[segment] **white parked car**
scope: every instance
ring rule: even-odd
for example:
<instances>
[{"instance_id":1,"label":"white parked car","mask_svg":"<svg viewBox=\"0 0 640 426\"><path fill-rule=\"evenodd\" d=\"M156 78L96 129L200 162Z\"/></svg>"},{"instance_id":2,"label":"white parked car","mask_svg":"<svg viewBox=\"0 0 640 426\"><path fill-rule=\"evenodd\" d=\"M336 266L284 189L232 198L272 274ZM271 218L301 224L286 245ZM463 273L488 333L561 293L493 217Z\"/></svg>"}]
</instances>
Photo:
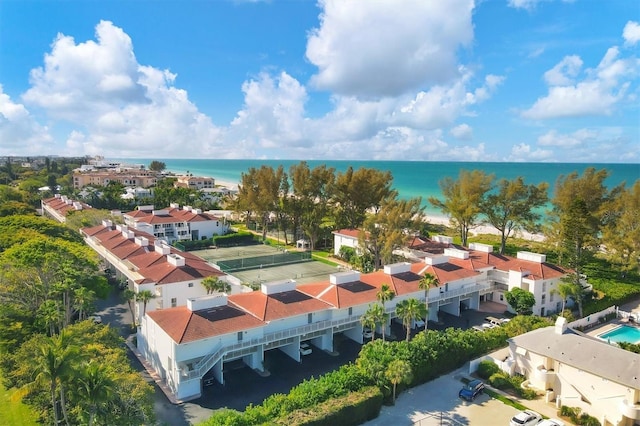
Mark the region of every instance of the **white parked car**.
<instances>
[{"instance_id":1,"label":"white parked car","mask_svg":"<svg viewBox=\"0 0 640 426\"><path fill-rule=\"evenodd\" d=\"M299 349L301 355L309 355L312 353L312 349L310 345L307 343L301 343Z\"/></svg>"},{"instance_id":2,"label":"white parked car","mask_svg":"<svg viewBox=\"0 0 640 426\"><path fill-rule=\"evenodd\" d=\"M363 338L368 339L369 339L373 338L374 332L370 329L367 328L363 329Z\"/></svg>"},{"instance_id":3,"label":"white parked car","mask_svg":"<svg viewBox=\"0 0 640 426\"><path fill-rule=\"evenodd\" d=\"M537 426L565 426L565 424L563 421L553 418L549 418L551 419L546 419L536 425Z\"/></svg>"},{"instance_id":4,"label":"white parked car","mask_svg":"<svg viewBox=\"0 0 640 426\"><path fill-rule=\"evenodd\" d=\"M92 321L96 324L102 324L102 320L101 316L97 315L92 315L87 318L87 319Z\"/></svg>"},{"instance_id":5,"label":"white parked car","mask_svg":"<svg viewBox=\"0 0 640 426\"><path fill-rule=\"evenodd\" d=\"M425 321L422 319L416 319L414 322L414 329L418 329L426 327L425 326Z\"/></svg>"},{"instance_id":6,"label":"white parked car","mask_svg":"<svg viewBox=\"0 0 640 426\"><path fill-rule=\"evenodd\" d=\"M542 416L538 413L531 410L524 410L512 418L510 422L510 426L531 426L536 425L542 420Z\"/></svg>"}]
</instances>

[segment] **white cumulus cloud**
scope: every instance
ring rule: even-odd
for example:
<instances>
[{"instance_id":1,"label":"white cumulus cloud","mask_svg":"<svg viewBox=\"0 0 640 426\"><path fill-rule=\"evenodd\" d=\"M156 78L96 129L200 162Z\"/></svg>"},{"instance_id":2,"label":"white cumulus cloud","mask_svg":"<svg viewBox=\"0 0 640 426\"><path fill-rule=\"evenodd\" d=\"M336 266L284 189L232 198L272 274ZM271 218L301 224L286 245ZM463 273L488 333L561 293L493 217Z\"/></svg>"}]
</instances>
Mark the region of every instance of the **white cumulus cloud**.
<instances>
[{"instance_id":1,"label":"white cumulus cloud","mask_svg":"<svg viewBox=\"0 0 640 426\"><path fill-rule=\"evenodd\" d=\"M459 47L468 45L473 39L472 13L474 5L473 0L413 0L403 1L401 6L394 0L379 0L365 3L337 0L321 0L322 10L320 27L311 31L308 39L306 55L310 62L319 68L311 80L312 85L322 90L329 90L337 94L367 98L400 95L427 85L447 83L458 77L458 67L456 53Z\"/></svg>"},{"instance_id":2,"label":"white cumulus cloud","mask_svg":"<svg viewBox=\"0 0 640 426\"><path fill-rule=\"evenodd\" d=\"M223 157L228 149L220 140L222 131L213 125L210 118L198 111L197 107L189 100L186 92L174 86L176 75L168 71L139 64L134 54L131 39L122 29L107 21L101 21L96 27L96 39L78 43L71 37L59 34L52 44L51 52L45 55L44 66L31 71L31 87L22 95L26 104L43 109L51 117L64 120L81 127L70 134L67 141L67 149L83 149L77 153L90 154L111 152L121 156L136 156L143 152L149 153L160 152L164 155L179 156L194 155L184 150L186 146L197 143L200 155L215 154Z\"/></svg>"},{"instance_id":3,"label":"white cumulus cloud","mask_svg":"<svg viewBox=\"0 0 640 426\"><path fill-rule=\"evenodd\" d=\"M0 142L0 155L11 155L24 154L27 147L29 154L39 154L52 152L51 147L53 140L47 128L39 124L29 112L23 104L17 103L11 100L11 97L4 92L2 85L0 85Z\"/></svg>"},{"instance_id":4,"label":"white cumulus cloud","mask_svg":"<svg viewBox=\"0 0 640 426\"><path fill-rule=\"evenodd\" d=\"M456 139L463 140L468 140L472 139L473 135L473 130L468 124L464 123L451 129L450 132Z\"/></svg>"},{"instance_id":5,"label":"white cumulus cloud","mask_svg":"<svg viewBox=\"0 0 640 426\"><path fill-rule=\"evenodd\" d=\"M552 118L597 115L610 115L618 104L624 100L631 81L640 68L640 61L634 57L621 58L619 48L611 47L607 51L597 67L585 70L583 74L578 73L583 61L577 56L568 56L550 70L545 73L545 79L549 85L549 91L547 95L538 99L531 107L521 113L522 117L533 119L547 119Z\"/></svg>"},{"instance_id":6,"label":"white cumulus cloud","mask_svg":"<svg viewBox=\"0 0 640 426\"><path fill-rule=\"evenodd\" d=\"M623 37L625 41L625 45L629 46L633 46L640 41L640 23L633 21L628 21L623 30Z\"/></svg>"}]
</instances>

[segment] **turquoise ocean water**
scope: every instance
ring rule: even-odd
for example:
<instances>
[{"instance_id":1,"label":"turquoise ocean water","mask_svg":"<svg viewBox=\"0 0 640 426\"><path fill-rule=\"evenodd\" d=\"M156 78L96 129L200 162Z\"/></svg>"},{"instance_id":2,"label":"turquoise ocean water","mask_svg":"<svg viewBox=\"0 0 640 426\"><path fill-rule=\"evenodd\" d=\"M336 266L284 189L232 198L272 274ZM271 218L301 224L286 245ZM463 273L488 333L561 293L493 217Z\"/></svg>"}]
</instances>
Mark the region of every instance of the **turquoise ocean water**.
<instances>
[{"instance_id":1,"label":"turquoise ocean water","mask_svg":"<svg viewBox=\"0 0 640 426\"><path fill-rule=\"evenodd\" d=\"M541 182L548 182L552 191L558 177L575 172L582 173L586 168L607 169L610 175L605 184L610 188L622 182L630 186L640 178L640 164L602 164L556 163L458 162L388 161L352 161L308 160L307 162L311 168L324 164L343 173L350 165L355 169L363 167L377 169L383 171L390 171L393 177L393 188L397 190L401 198L421 197L428 213L433 214L441 214L428 204L427 200L430 196L441 197L439 182L445 176L457 178L460 170L482 170L499 178L513 179L521 175L527 184L537 184ZM167 170L177 173L190 173L196 176L209 176L227 182L239 182L243 172L247 172L251 167L258 168L264 165L276 168L281 164L288 173L290 166L298 164L301 160L257 160L179 159L154 159L163 162L167 165ZM149 165L153 159L118 159L130 163Z\"/></svg>"}]
</instances>

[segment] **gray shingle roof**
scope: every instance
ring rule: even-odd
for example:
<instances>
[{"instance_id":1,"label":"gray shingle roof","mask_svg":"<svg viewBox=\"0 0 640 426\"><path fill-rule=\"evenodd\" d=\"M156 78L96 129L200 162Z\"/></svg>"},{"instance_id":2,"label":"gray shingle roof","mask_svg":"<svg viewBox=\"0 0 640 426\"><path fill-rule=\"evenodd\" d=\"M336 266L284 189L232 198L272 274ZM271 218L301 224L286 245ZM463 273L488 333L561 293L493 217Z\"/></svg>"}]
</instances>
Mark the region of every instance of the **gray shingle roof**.
<instances>
[{"instance_id":1,"label":"gray shingle roof","mask_svg":"<svg viewBox=\"0 0 640 426\"><path fill-rule=\"evenodd\" d=\"M534 353L552 358L560 362L609 380L636 389L640 389L640 355L618 348L599 339L588 336L569 329L563 334L556 334L554 326L538 329L510 339L516 345Z\"/></svg>"}]
</instances>

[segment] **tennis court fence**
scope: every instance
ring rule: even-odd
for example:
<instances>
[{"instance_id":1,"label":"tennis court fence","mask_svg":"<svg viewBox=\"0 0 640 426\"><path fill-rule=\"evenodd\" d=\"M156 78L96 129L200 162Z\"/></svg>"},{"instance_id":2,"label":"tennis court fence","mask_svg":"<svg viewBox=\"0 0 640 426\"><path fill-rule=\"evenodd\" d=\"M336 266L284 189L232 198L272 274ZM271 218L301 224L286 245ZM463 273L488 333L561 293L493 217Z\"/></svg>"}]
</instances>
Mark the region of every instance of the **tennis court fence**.
<instances>
[{"instance_id":1,"label":"tennis court fence","mask_svg":"<svg viewBox=\"0 0 640 426\"><path fill-rule=\"evenodd\" d=\"M281 265L307 262L312 260L310 252L284 252L267 255L223 260L217 261L217 266L224 272L232 272Z\"/></svg>"}]
</instances>

